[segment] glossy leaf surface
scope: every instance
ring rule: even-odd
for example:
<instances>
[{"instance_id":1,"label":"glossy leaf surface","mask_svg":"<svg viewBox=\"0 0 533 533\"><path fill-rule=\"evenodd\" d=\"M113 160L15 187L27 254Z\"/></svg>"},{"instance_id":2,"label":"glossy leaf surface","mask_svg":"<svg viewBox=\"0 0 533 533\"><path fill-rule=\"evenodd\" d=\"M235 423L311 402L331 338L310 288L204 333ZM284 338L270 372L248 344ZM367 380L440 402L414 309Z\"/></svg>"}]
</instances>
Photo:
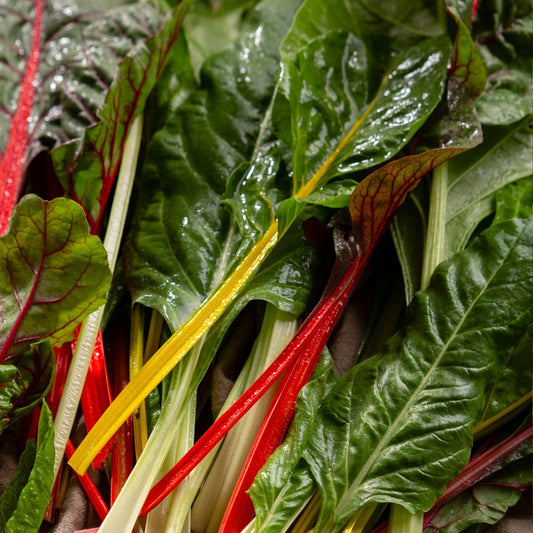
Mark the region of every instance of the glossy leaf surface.
<instances>
[{"instance_id":1,"label":"glossy leaf surface","mask_svg":"<svg viewBox=\"0 0 533 533\"><path fill-rule=\"evenodd\" d=\"M472 427L479 411L484 406L484 390L494 371L501 350L517 343L531 320L529 297L533 281L528 265L533 252L531 220L510 222L487 231L469 248L438 267L427 290L416 294L407 328L391 339L384 353L359 365L341 379L322 404L314 437L305 455L321 488L323 505L317 532L334 525L341 527L359 507L372 502L388 502L402 504L411 512L429 509L440 493L468 459ZM508 295L511 291L514 296L513 304L509 306ZM426 452L422 455L418 452L421 446Z\"/></svg>"},{"instance_id":2,"label":"glossy leaf surface","mask_svg":"<svg viewBox=\"0 0 533 533\"><path fill-rule=\"evenodd\" d=\"M44 394L48 391L55 373L54 354L48 343L44 343L33 347L10 364L0 364L0 433L8 426L25 415L29 415L39 403Z\"/></svg>"},{"instance_id":3,"label":"glossy leaf surface","mask_svg":"<svg viewBox=\"0 0 533 533\"><path fill-rule=\"evenodd\" d=\"M58 345L72 338L74 328L91 312L104 303L110 280L107 255L99 239L89 235L87 222L82 209L71 200L59 199L46 202L33 195L27 195L19 204L15 210L9 232L0 240L0 291L1 313L0 331L1 345L0 349L1 359L26 352L31 344L47 340Z\"/></svg>"}]
</instances>

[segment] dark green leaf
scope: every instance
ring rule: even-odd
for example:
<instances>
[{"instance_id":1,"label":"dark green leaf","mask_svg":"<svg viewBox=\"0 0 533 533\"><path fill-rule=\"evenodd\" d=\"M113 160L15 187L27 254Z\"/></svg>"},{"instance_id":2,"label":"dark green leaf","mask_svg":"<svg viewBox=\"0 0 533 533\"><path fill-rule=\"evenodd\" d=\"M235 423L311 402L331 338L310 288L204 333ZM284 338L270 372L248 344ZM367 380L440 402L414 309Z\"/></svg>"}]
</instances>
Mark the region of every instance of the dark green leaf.
<instances>
[{"instance_id":1,"label":"dark green leaf","mask_svg":"<svg viewBox=\"0 0 533 533\"><path fill-rule=\"evenodd\" d=\"M31 107L28 134L29 143L25 160L26 164L41 150L48 149L81 136L85 128L98 120L97 115L107 89L111 83L119 62L131 49L134 44L146 38L148 28L160 23L161 17L148 3L128 7L121 1L81 3L70 0L60 0L52 2L45 2L39 49L39 62L33 102L27 102ZM22 78L30 55L31 35L34 15L28 12L33 3L20 1L0 0L0 24L2 38L0 42L0 71L2 80L0 124L0 151L5 148L12 120L17 108Z\"/></svg>"},{"instance_id":2,"label":"dark green leaf","mask_svg":"<svg viewBox=\"0 0 533 533\"><path fill-rule=\"evenodd\" d=\"M304 453L320 486L323 504L317 531L337 531L360 507L373 502L388 502L400 504L412 512L429 509L447 484L468 461L472 439L472 428L485 401L484 392L493 375L501 353L517 343L531 320L530 296L533 284L530 266L532 257L532 220L507 222L488 230L469 248L438 267L427 290L416 294L407 327L394 337L383 354L364 361L343 377L321 404L314 437L308 450Z\"/></svg>"},{"instance_id":3,"label":"dark green leaf","mask_svg":"<svg viewBox=\"0 0 533 533\"><path fill-rule=\"evenodd\" d=\"M247 187L245 178L249 172L247 161L254 159L255 168L260 167L266 170L265 180L273 180L277 166L275 148L252 154L260 144L260 129L269 105L279 67L278 47L299 1L276 0L262 5L257 9L238 43L230 49L208 60L202 70L202 88L190 96L168 120L166 126L153 140L142 176L136 219L129 237L128 256L128 276L133 299L160 311L174 330L211 294L243 256L258 236L254 228L272 222L272 208L252 183L244 200L246 210L237 209L232 202L232 195L240 196L240 187ZM246 225L251 224L242 234L238 228ZM232 211L239 217L233 220Z\"/></svg>"},{"instance_id":4,"label":"dark green leaf","mask_svg":"<svg viewBox=\"0 0 533 533\"><path fill-rule=\"evenodd\" d=\"M40 416L37 440L29 441L19 461L17 472L14 478L0 497L0 529L8 533L34 533L38 531L48 504L53 482L54 443L52 416L47 406L43 405Z\"/></svg>"},{"instance_id":5,"label":"dark green leaf","mask_svg":"<svg viewBox=\"0 0 533 533\"><path fill-rule=\"evenodd\" d=\"M278 101L274 108L273 120L277 132L292 149L292 197L299 199L311 194L334 176L367 168L387 160L404 146L436 107L444 91L449 45L447 38L425 40L415 46L400 51L389 64L384 65L372 55L365 42L348 33L331 31L324 36L317 38L299 52L296 62L284 62L281 78L281 98L285 98L288 104ZM280 205L277 212L282 228L290 224L295 212L292 198L288 203ZM282 131L287 127L286 108L290 107L290 132Z\"/></svg>"},{"instance_id":6,"label":"dark green leaf","mask_svg":"<svg viewBox=\"0 0 533 533\"><path fill-rule=\"evenodd\" d=\"M48 343L42 343L33 347L10 364L0 365L0 433L9 425L23 416L31 413L51 386L54 373L54 354Z\"/></svg>"},{"instance_id":7,"label":"dark green leaf","mask_svg":"<svg viewBox=\"0 0 533 533\"><path fill-rule=\"evenodd\" d=\"M91 312L104 303L110 280L106 251L98 237L89 235L87 222L82 209L73 201L61 198L46 202L33 195L27 195L19 203L13 215L9 232L0 239L0 361L9 355L25 353L31 344L49 340L54 344L60 344L72 338L74 328Z\"/></svg>"}]
</instances>

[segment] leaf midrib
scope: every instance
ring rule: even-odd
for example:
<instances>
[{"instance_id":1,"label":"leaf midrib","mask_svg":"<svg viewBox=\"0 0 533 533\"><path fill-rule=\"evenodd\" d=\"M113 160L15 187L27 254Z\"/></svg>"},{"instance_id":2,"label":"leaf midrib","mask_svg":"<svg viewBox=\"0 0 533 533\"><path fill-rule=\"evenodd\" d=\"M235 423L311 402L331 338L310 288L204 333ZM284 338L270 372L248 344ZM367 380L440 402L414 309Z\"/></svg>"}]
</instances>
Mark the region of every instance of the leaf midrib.
<instances>
[{"instance_id":1,"label":"leaf midrib","mask_svg":"<svg viewBox=\"0 0 533 533\"><path fill-rule=\"evenodd\" d=\"M493 280L497 275L518 243L520 235L518 235L513 244L508 250L506 254L501 260L499 266L497 267L481 289L476 297L468 307L461 319L440 351L434 362L413 393L408 401L385 433L383 437L376 447L374 451L364 465L357 477L343 496L335 508L335 514L339 514L355 492L372 468L383 450L389 442L395 432L398 428L408 412L426 386L450 346L458 335L466 319L479 300L486 292L489 288Z\"/></svg>"}]
</instances>

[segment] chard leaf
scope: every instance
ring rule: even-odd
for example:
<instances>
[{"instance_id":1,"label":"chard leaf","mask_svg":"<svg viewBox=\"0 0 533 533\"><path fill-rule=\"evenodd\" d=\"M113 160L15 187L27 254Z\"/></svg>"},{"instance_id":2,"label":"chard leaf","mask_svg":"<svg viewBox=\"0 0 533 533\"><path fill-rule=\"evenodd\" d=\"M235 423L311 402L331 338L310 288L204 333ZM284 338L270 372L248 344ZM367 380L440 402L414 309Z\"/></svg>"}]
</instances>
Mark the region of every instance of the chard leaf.
<instances>
[{"instance_id":1,"label":"chard leaf","mask_svg":"<svg viewBox=\"0 0 533 533\"><path fill-rule=\"evenodd\" d=\"M404 146L437 106L445 86L449 44L446 37L431 39L399 52L391 64L383 66L371 53L365 42L348 33L333 31L317 38L300 51L295 62L284 62L280 81L281 87L280 96L274 108L273 121L278 133L292 149L292 166L293 179L291 197L276 209L281 231L290 224L298 210L295 201L305 198L337 175L367 168L389 159ZM282 131L287 125L287 106L290 110L290 130ZM376 77L380 80L379 85L374 85Z\"/></svg>"},{"instance_id":2,"label":"chard leaf","mask_svg":"<svg viewBox=\"0 0 533 533\"><path fill-rule=\"evenodd\" d=\"M180 32L182 21L188 2L184 2L180 7L171 11L161 24L161 19L152 7L149 13L142 13L139 23L135 25L135 18L122 20L125 25L142 28L144 40L131 49L131 41L127 41L129 45L128 53L118 65L110 86L106 87L105 99L93 121L85 131L81 141L75 141L61 145L52 152L55 167L59 178L71 197L83 206L93 231L97 233L119 166L127 134L134 120L143 112L146 100L163 69L166 61ZM137 12L139 6L133 6L132 13Z\"/></svg>"},{"instance_id":3,"label":"chard leaf","mask_svg":"<svg viewBox=\"0 0 533 533\"><path fill-rule=\"evenodd\" d=\"M527 218L533 215L533 193L532 180L533 176L530 176L511 183L499 190L495 193L496 210L493 225L512 218Z\"/></svg>"},{"instance_id":4,"label":"chard leaf","mask_svg":"<svg viewBox=\"0 0 533 533\"><path fill-rule=\"evenodd\" d=\"M134 300L159 310L174 330L183 323L204 301L243 257L257 235L253 225L269 225L272 221L272 210L267 206L264 219L258 219L257 193L246 199L254 223L245 234L240 234L229 209L231 189L236 190L248 170L247 162L252 156L274 86L279 64L277 49L299 1L278 1L258 8L238 43L230 49L209 59L202 70L203 87L197 91L170 116L163 130L153 137L143 171L139 195L142 201L137 207L135 220L128 239L128 280ZM267 170L264 180L272 180L277 166L275 150L267 150L257 155L255 165ZM209 158L204 154L207 145L210 151ZM245 225L246 220L237 219Z\"/></svg>"},{"instance_id":5,"label":"chard leaf","mask_svg":"<svg viewBox=\"0 0 533 533\"><path fill-rule=\"evenodd\" d=\"M531 93L533 86L531 43L533 32L533 8L530 2L521 0L513 3L492 2L480 4L472 30L488 71L488 84L486 90L477 103L480 120L485 124L497 125L511 124L532 113Z\"/></svg>"},{"instance_id":6,"label":"chard leaf","mask_svg":"<svg viewBox=\"0 0 533 533\"><path fill-rule=\"evenodd\" d=\"M49 343L42 343L32 347L10 364L0 364L0 433L8 426L23 416L31 413L48 391L54 376L54 355Z\"/></svg>"},{"instance_id":7,"label":"chard leaf","mask_svg":"<svg viewBox=\"0 0 533 533\"><path fill-rule=\"evenodd\" d=\"M3 87L0 97L0 174L3 178L0 210L8 219L17 201L26 167L38 152L46 150L81 137L86 127L95 123L107 89L114 77L118 61L126 55L135 44L146 38L149 28L159 24L161 17L149 4L108 9L125 2L107 2L105 16L103 3L83 6L72 0L47 1L39 0L35 2L0 0L0 25L2 32L0 42L0 75ZM0 233L4 232L8 225L1 222ZM3 194L4 187L11 192L7 196Z\"/></svg>"},{"instance_id":8,"label":"chard leaf","mask_svg":"<svg viewBox=\"0 0 533 533\"><path fill-rule=\"evenodd\" d=\"M45 403L42 408L39 422L37 439L29 441L19 461L16 475L0 497L0 529L8 533L29 533L38 531L48 504L53 482L54 442L52 416Z\"/></svg>"},{"instance_id":9,"label":"chard leaf","mask_svg":"<svg viewBox=\"0 0 533 533\"><path fill-rule=\"evenodd\" d=\"M472 441L472 427L485 400L484 391L494 374L500 353L518 342L531 320L530 297L533 281L529 267L532 255L532 220L515 220L489 229L469 248L438 266L427 290L417 293L409 313L410 318L405 328L392 338L383 354L365 361L343 376L321 404L312 442L304 454L320 487L323 503L316 531L337 531L360 508L368 503L387 502L400 504L411 512L428 510L449 482L467 462Z\"/></svg>"},{"instance_id":10,"label":"chard leaf","mask_svg":"<svg viewBox=\"0 0 533 533\"><path fill-rule=\"evenodd\" d=\"M532 471L530 467L532 457L526 456L515 461L481 481L466 491L462 493L443 506L424 528L424 532L458 533L475 524L494 524L504 517L509 508L515 505L521 497L523 489L533 483ZM533 453L533 448L529 445L529 454Z\"/></svg>"},{"instance_id":11,"label":"chard leaf","mask_svg":"<svg viewBox=\"0 0 533 533\"><path fill-rule=\"evenodd\" d=\"M61 198L46 202L33 195L27 195L19 203L13 215L9 232L0 239L0 361L26 352L32 344L48 340L55 346L72 339L74 328L91 312L104 303L110 280L110 276L105 249L97 237L89 235L87 222L82 209L73 201Z\"/></svg>"}]
</instances>

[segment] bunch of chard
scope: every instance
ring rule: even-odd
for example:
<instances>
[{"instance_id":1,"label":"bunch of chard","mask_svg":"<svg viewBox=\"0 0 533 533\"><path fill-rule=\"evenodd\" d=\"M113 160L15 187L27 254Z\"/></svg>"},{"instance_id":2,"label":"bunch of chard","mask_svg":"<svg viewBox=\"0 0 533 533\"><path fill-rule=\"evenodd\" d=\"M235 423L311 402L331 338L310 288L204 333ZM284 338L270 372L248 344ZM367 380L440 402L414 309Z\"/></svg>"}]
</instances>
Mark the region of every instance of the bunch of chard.
<instances>
[{"instance_id":1,"label":"bunch of chard","mask_svg":"<svg viewBox=\"0 0 533 533\"><path fill-rule=\"evenodd\" d=\"M0 74L3 86L0 96L0 438L4 448L16 443L17 473L1 487L0 530L33 532L65 515L62 487L73 471L99 517L99 531L192 532L409 530L454 532L500 520L531 485L531 361L533 272L531 56L532 8L527 2L386 2L298 0L150 1L0 0ZM88 436L74 444L75 428L81 424Z\"/></svg>"}]
</instances>

